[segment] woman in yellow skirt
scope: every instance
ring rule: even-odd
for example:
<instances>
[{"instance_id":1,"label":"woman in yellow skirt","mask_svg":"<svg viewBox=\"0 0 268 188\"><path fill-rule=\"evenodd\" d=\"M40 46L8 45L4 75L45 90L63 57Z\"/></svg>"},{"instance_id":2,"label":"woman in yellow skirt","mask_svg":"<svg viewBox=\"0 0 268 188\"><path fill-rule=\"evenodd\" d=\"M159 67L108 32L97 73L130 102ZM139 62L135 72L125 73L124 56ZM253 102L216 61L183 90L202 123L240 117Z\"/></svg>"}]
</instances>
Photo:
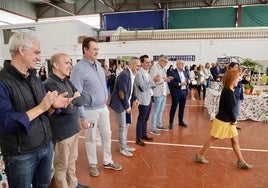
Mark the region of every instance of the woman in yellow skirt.
<instances>
[{"instance_id":1,"label":"woman in yellow skirt","mask_svg":"<svg viewBox=\"0 0 268 188\"><path fill-rule=\"evenodd\" d=\"M224 74L223 81L223 87L220 98L219 109L218 113L213 121L210 126L210 136L199 153L195 155L195 161L200 163L207 164L210 162L204 158L205 154L212 144L219 139L230 138L232 142L232 147L238 159L237 166L239 168L245 169L249 169L254 166L247 164L242 155L241 152L238 140L238 133L235 124L236 124L236 120L234 112L235 100L234 95L233 88L237 85L239 77L239 72L234 70L229 70Z\"/></svg>"}]
</instances>

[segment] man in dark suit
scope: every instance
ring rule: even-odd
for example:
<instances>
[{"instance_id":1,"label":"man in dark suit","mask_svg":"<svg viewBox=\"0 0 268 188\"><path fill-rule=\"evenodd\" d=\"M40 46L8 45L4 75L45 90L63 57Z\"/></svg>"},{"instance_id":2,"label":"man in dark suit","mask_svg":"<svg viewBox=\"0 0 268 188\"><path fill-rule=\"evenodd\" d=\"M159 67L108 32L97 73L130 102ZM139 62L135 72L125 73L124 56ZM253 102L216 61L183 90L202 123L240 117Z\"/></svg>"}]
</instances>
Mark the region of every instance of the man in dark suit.
<instances>
[{"instance_id":1,"label":"man in dark suit","mask_svg":"<svg viewBox=\"0 0 268 188\"><path fill-rule=\"evenodd\" d=\"M210 70L213 77L213 80L217 82L220 82L222 78L222 71L220 66L218 62L217 62L215 66L211 67L211 69Z\"/></svg>"},{"instance_id":2,"label":"man in dark suit","mask_svg":"<svg viewBox=\"0 0 268 188\"><path fill-rule=\"evenodd\" d=\"M126 113L129 114L131 113L131 102L129 101L134 101L134 105L138 107L138 100L136 100L136 97L133 92L133 87L135 75L138 71L141 65L140 60L138 57L132 57L129 62L129 64L128 68L121 72L116 79L114 90L111 97L110 105L113 111L114 111L115 117L117 121L118 127L119 128L118 133L120 148L120 153L125 156L127 157L131 157L134 155L130 152L135 150L135 148L131 148L127 146L127 141L126 143L127 137L127 132L128 128L126 122Z\"/></svg>"},{"instance_id":3,"label":"man in dark suit","mask_svg":"<svg viewBox=\"0 0 268 188\"><path fill-rule=\"evenodd\" d=\"M187 127L187 124L183 121L184 111L185 106L188 92L188 88L187 87L189 78L187 76L185 71L184 70L184 63L182 60L178 60L176 63L176 70L175 68L172 72L172 76L175 78L169 82L170 91L172 99L172 102L170 112L169 125L169 129L171 129L173 128L173 124L175 113L178 105L179 103L179 111L178 116L179 122L179 126Z\"/></svg>"}]
</instances>

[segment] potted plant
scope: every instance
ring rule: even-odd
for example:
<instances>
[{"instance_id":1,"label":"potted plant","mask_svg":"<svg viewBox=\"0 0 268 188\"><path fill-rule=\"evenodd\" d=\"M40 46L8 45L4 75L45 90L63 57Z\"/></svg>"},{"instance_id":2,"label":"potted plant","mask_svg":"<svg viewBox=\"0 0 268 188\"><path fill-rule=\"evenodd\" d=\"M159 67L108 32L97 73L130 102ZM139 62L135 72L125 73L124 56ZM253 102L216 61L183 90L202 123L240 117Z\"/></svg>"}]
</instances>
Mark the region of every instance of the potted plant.
<instances>
[{"instance_id":1,"label":"potted plant","mask_svg":"<svg viewBox=\"0 0 268 188\"><path fill-rule=\"evenodd\" d=\"M253 93L253 88L255 87L251 84L245 84L244 87L245 94L247 94L248 95Z\"/></svg>"},{"instance_id":2,"label":"potted plant","mask_svg":"<svg viewBox=\"0 0 268 188\"><path fill-rule=\"evenodd\" d=\"M249 58L245 58L243 62L240 64L242 65L249 68L252 73L251 74L254 72L255 72L259 73L261 69L262 70L263 69L263 65L262 65L259 63Z\"/></svg>"}]
</instances>

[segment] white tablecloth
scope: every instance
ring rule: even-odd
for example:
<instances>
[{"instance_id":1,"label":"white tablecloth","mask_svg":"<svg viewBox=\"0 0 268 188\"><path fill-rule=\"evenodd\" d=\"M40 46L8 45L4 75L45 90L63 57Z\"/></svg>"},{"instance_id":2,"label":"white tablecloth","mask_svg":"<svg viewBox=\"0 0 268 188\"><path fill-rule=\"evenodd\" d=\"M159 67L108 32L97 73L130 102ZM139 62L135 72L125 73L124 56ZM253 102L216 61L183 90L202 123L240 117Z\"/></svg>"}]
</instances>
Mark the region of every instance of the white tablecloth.
<instances>
[{"instance_id":1,"label":"white tablecloth","mask_svg":"<svg viewBox=\"0 0 268 188\"><path fill-rule=\"evenodd\" d=\"M262 95L244 95L244 99L241 103L241 111L238 120L245 120L250 119L255 121L266 122L268 121L268 95L264 93L260 94ZM210 116L210 120L214 119L218 111L220 95L220 91L211 89L208 88L204 104L207 109Z\"/></svg>"}]
</instances>

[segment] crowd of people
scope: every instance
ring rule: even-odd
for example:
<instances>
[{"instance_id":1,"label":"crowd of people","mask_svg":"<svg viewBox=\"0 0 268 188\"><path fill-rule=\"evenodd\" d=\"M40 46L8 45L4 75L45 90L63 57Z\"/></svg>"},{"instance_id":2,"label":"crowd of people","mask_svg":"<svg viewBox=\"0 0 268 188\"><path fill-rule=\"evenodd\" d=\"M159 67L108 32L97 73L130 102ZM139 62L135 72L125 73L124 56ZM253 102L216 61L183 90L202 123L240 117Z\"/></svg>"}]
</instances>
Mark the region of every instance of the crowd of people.
<instances>
[{"instance_id":1,"label":"crowd of people","mask_svg":"<svg viewBox=\"0 0 268 188\"><path fill-rule=\"evenodd\" d=\"M107 103L108 97L107 82L108 78L114 77L109 104L117 122L118 129L119 151L123 156L131 157L136 149L127 145L127 138L128 126L133 122L131 113L134 108L138 108L138 117L136 125L136 144L142 147L146 146L144 140L149 141L154 139L148 135L147 124L150 123L150 133L155 136L161 135L161 131L167 131L173 128L175 113L178 107L178 126L188 127L184 119L184 111L189 89L191 99L196 100L191 90L196 88L201 99L201 89L205 98L205 88L209 86L210 80L219 81L223 80L223 88L221 96L219 112L211 124L210 137L200 152L194 156L194 160L200 163L210 163L204 158L205 153L212 143L219 139L228 138L232 140L233 149L238 159L237 167L245 169L253 168L242 157L238 141L238 133L235 126L239 112L239 100L243 100L238 82L239 74L237 70L237 64L230 64L229 70L221 73L215 65L210 70L208 65L202 66L192 66L189 71L183 60L176 60L176 68L170 67L169 72L165 69L169 58L165 55L160 55L157 63L152 66L148 54L140 57L132 57L128 63L128 67L123 70L117 70L114 66L107 77L107 67L103 68L97 60L99 46L96 40L90 37L85 38L82 44L83 58L73 67L70 57L64 53L56 53L51 58L52 71L44 81L37 77L35 66L41 59L40 43L36 37L26 33L15 33L10 39L9 48L12 59L10 64L5 65L0 72L0 145L3 156L9 187L14 188L22 187L45 188L49 187L51 179L52 163L54 167L54 176L56 187L85 188L90 186L79 184L75 170L75 162L78 157L78 138L80 130L84 128L85 136L85 143L90 175L94 177L99 176L96 138L98 129L101 134L103 159L102 168L118 171L122 169L122 165L113 161L111 150L111 137L110 112ZM171 93L171 105L168 128L163 125L162 118L167 96Z\"/></svg>"}]
</instances>

